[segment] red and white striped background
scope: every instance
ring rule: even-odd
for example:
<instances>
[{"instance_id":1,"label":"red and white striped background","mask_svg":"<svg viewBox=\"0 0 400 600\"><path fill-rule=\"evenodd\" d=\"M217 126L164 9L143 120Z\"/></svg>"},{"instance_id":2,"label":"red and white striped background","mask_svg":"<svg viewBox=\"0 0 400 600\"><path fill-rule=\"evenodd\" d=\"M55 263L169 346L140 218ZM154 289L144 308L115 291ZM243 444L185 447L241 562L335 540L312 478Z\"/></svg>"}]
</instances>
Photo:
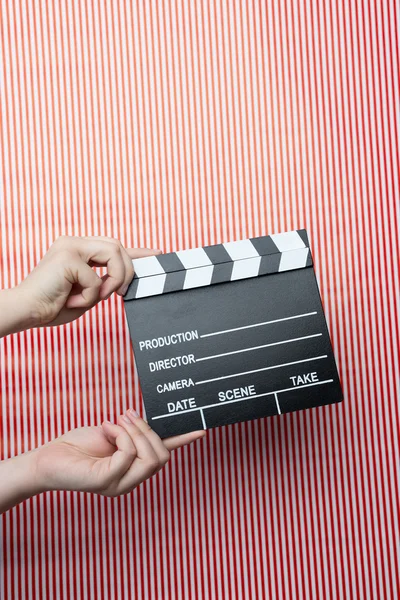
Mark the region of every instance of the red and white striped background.
<instances>
[{"instance_id":1,"label":"red and white striped background","mask_svg":"<svg viewBox=\"0 0 400 600\"><path fill-rule=\"evenodd\" d=\"M310 234L321 291L344 389L344 404L212 430L198 445L177 452L165 470L130 495L116 500L74 493L50 493L27 502L2 517L2 599L315 599L395 599L399 597L399 311L399 94L398 7L394 1L190 1L77 1L1 0L1 287L13 286L31 270L58 234L107 235L120 238L125 245L158 247L166 251L305 227ZM39 445L69 429L114 417L131 405L142 410L122 303L116 296L74 324L53 330L37 330L3 339L0 346L1 404L1 457L5 458Z\"/></svg>"}]
</instances>

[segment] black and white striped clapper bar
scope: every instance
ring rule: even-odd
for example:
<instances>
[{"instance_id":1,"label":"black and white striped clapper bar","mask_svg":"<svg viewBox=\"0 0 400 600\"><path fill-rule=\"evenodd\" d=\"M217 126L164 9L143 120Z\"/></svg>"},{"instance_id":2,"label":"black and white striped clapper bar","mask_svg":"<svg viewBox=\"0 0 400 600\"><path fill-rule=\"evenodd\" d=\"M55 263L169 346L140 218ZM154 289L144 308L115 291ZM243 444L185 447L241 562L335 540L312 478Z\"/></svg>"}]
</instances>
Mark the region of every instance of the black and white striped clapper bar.
<instances>
[{"instance_id":1,"label":"black and white striped clapper bar","mask_svg":"<svg viewBox=\"0 0 400 600\"><path fill-rule=\"evenodd\" d=\"M134 260L135 276L124 298L124 303L148 421L152 428L162 437L339 402L342 398L342 392L316 280L306 230L300 230L171 253Z\"/></svg>"}]
</instances>

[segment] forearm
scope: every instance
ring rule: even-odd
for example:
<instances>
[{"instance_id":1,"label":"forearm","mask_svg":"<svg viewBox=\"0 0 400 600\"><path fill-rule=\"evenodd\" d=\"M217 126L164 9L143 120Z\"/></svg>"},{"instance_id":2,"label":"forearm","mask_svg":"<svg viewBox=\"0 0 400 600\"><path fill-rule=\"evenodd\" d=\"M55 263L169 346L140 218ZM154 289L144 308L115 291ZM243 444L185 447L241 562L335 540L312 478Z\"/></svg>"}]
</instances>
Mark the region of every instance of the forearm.
<instances>
[{"instance_id":1,"label":"forearm","mask_svg":"<svg viewBox=\"0 0 400 600\"><path fill-rule=\"evenodd\" d=\"M27 499L45 491L45 489L37 474L36 467L36 450L22 455L0 462L0 514L1 514Z\"/></svg>"},{"instance_id":2,"label":"forearm","mask_svg":"<svg viewBox=\"0 0 400 600\"><path fill-rule=\"evenodd\" d=\"M4 337L7 335L20 332L34 326L32 314L31 316L27 307L26 298L23 297L23 294L19 287L8 289L0 290L0 338Z\"/></svg>"}]
</instances>

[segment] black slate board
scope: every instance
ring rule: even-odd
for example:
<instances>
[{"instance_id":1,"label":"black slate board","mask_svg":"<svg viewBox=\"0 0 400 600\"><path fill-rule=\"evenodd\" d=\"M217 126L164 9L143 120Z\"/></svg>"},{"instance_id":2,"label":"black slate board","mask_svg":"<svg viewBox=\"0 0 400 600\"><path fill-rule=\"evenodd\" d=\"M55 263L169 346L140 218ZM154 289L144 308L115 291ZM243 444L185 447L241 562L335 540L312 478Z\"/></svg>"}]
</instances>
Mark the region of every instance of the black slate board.
<instances>
[{"instance_id":1,"label":"black slate board","mask_svg":"<svg viewBox=\"0 0 400 600\"><path fill-rule=\"evenodd\" d=\"M125 301L125 306L148 422L161 437L334 403L342 400L342 392L313 267L301 268L195 288Z\"/></svg>"}]
</instances>

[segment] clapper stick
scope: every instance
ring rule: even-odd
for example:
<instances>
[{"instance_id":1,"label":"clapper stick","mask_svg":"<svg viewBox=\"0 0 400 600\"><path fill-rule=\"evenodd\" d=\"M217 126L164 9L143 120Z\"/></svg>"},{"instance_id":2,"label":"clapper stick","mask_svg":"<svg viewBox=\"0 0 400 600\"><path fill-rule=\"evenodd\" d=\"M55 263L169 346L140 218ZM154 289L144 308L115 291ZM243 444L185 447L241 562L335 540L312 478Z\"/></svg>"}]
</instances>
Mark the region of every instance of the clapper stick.
<instances>
[{"instance_id":1,"label":"clapper stick","mask_svg":"<svg viewBox=\"0 0 400 600\"><path fill-rule=\"evenodd\" d=\"M316 280L306 230L301 230L133 260L135 276L124 298L124 303L148 421L152 427L161 437L335 403L342 400L342 392Z\"/></svg>"}]
</instances>

